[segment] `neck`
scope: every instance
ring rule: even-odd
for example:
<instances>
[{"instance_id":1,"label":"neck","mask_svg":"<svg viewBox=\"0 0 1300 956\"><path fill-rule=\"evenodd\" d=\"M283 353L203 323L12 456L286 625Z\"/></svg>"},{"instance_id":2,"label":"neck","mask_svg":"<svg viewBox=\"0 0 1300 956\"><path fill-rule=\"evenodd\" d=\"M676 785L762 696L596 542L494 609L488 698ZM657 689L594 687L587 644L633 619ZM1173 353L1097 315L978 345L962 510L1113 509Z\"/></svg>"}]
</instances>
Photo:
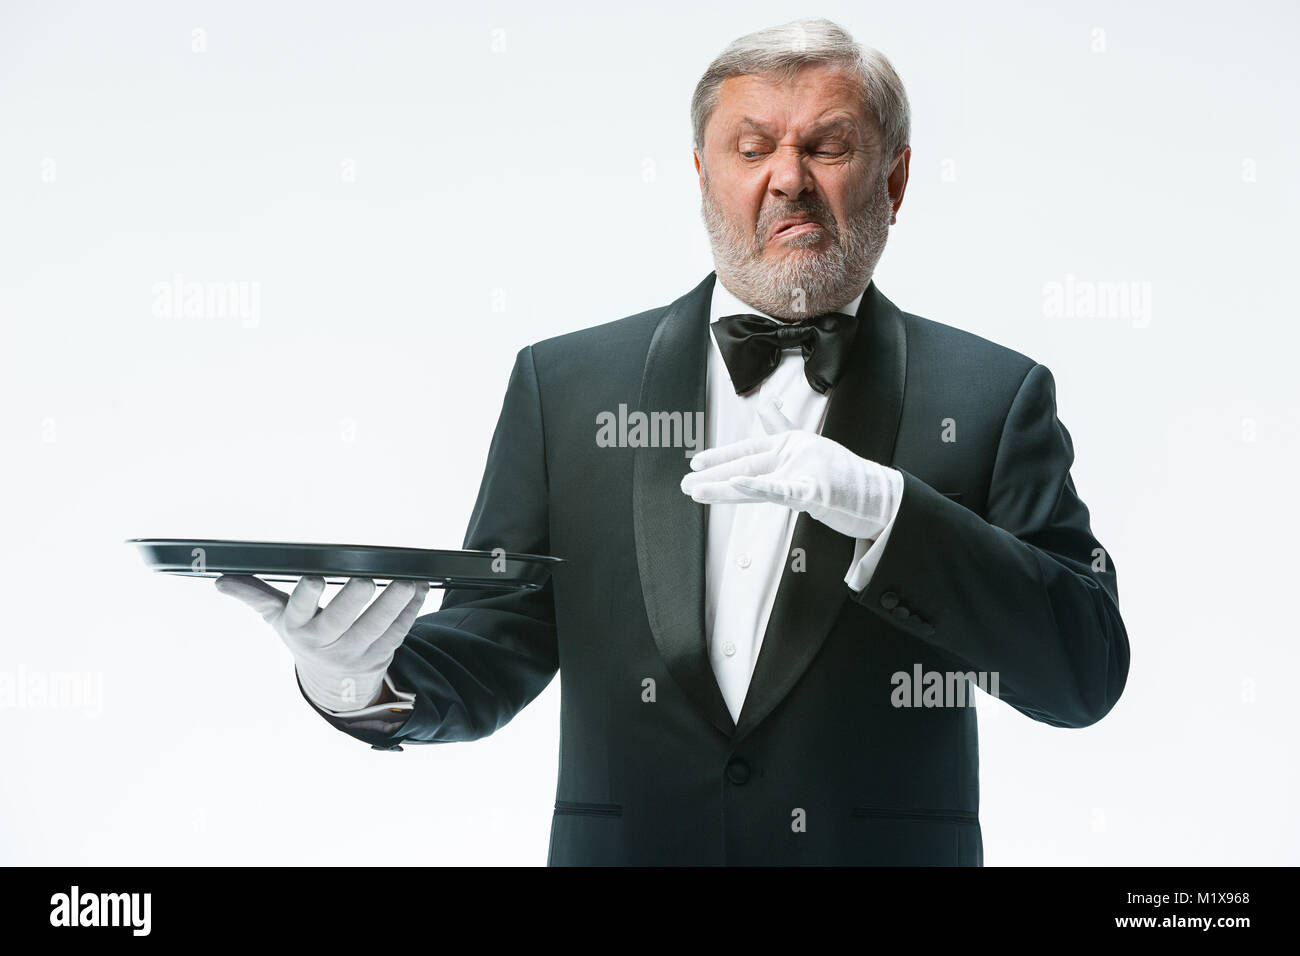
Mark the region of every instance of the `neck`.
<instances>
[{"instance_id":1,"label":"neck","mask_svg":"<svg viewBox=\"0 0 1300 956\"><path fill-rule=\"evenodd\" d=\"M737 286L734 277L717 270L717 282L739 302L759 314L783 324L794 324L816 316L834 312L853 314L857 310L847 308L863 296L871 281L871 275L854 291L839 291L825 294L815 299L804 291L797 295L765 294L764 290L757 290L742 282ZM780 304L788 304L786 308L781 308Z\"/></svg>"}]
</instances>

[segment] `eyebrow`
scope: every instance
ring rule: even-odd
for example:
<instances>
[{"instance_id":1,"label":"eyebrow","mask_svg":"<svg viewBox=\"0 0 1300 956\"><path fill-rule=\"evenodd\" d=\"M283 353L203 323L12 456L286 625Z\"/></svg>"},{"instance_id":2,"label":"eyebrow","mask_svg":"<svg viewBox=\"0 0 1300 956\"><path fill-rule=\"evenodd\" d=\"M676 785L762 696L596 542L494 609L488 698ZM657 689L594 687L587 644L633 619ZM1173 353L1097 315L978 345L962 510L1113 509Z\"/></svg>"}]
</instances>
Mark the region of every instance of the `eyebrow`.
<instances>
[{"instance_id":1,"label":"eyebrow","mask_svg":"<svg viewBox=\"0 0 1300 956\"><path fill-rule=\"evenodd\" d=\"M843 117L837 117L819 124L810 130L810 135L821 134L833 130L842 130L852 132L858 131L857 125L847 118ZM750 117L742 117L738 125L743 129L750 129L771 135L773 128L770 124L762 123Z\"/></svg>"}]
</instances>

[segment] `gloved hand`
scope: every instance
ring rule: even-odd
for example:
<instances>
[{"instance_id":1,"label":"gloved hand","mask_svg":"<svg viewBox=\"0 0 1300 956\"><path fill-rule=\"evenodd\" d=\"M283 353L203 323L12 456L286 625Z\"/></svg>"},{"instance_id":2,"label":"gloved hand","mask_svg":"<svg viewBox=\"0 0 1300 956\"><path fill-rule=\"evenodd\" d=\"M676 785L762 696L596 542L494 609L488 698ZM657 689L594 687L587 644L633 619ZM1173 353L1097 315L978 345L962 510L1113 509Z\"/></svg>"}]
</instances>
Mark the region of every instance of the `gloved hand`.
<instances>
[{"instance_id":1,"label":"gloved hand","mask_svg":"<svg viewBox=\"0 0 1300 956\"><path fill-rule=\"evenodd\" d=\"M384 593L358 616L376 588L371 578L350 578L323 610L318 603L326 584L320 576L303 576L290 596L253 576L225 574L215 580L217 590L241 600L262 615L292 652L303 691L317 706L330 711L353 711L371 705L380 695L385 674L395 654L416 619L429 588L428 582L394 581L385 588Z\"/></svg>"},{"instance_id":2,"label":"gloved hand","mask_svg":"<svg viewBox=\"0 0 1300 956\"><path fill-rule=\"evenodd\" d=\"M903 493L904 482L900 471L857 456L835 441L810 431L798 430L770 400L759 405L758 416L768 434L701 451L690 459L691 472L681 482L682 491L701 503L773 502L805 513L850 538L872 540L880 535L897 509Z\"/></svg>"}]
</instances>

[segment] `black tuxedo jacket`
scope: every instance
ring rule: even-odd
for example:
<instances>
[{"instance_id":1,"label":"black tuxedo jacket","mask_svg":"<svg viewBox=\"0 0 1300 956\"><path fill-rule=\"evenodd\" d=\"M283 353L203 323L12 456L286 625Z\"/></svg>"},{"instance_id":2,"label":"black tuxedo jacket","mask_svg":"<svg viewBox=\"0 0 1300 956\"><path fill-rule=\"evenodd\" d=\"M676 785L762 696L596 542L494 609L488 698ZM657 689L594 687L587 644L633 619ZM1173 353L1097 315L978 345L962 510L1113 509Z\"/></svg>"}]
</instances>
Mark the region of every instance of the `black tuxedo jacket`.
<instances>
[{"instance_id":1,"label":"black tuxedo jacket","mask_svg":"<svg viewBox=\"0 0 1300 956\"><path fill-rule=\"evenodd\" d=\"M823 433L859 455L902 470L905 490L890 539L869 586L858 594L844 584L855 542L801 513L743 710L733 723L708 663L704 622L705 509L679 490L689 460L681 447L604 447L596 441L598 413L703 411L713 275L670 305L534 344L518 352L463 547L554 554L564 559L545 588L531 592L446 591L440 610L419 617L389 669L396 684L417 694L409 719L392 733L359 730L318 710L333 725L376 747L475 740L500 728L561 672L562 726L549 864L982 864L976 714L974 706L900 706L898 674L996 674L999 697L1034 720L1061 727L1087 727L1112 709L1126 682L1130 648L1117 604L1115 565L1090 532L1089 515L1071 480L1072 440L1056 416L1053 379L1047 367L976 336L899 310L871 284L862 300L851 362L830 397Z\"/></svg>"}]
</instances>

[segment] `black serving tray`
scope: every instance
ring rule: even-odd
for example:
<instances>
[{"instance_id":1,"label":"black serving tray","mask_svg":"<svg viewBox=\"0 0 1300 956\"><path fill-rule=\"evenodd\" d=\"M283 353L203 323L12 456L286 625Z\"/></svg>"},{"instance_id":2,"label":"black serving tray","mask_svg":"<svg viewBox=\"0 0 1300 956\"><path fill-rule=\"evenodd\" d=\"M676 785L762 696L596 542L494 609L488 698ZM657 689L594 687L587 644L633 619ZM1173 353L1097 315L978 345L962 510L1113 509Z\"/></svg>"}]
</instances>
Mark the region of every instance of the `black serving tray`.
<instances>
[{"instance_id":1,"label":"black serving tray","mask_svg":"<svg viewBox=\"0 0 1300 956\"><path fill-rule=\"evenodd\" d=\"M432 588L469 588L507 590L537 590L544 586L560 557L498 551L444 550L341 544L247 541L206 539L137 538L125 542L136 546L146 565L156 572L211 578L224 574L252 575L268 581L296 581L307 575L322 576L329 584L340 584L352 577L372 578L378 586L396 580L428 581Z\"/></svg>"}]
</instances>

